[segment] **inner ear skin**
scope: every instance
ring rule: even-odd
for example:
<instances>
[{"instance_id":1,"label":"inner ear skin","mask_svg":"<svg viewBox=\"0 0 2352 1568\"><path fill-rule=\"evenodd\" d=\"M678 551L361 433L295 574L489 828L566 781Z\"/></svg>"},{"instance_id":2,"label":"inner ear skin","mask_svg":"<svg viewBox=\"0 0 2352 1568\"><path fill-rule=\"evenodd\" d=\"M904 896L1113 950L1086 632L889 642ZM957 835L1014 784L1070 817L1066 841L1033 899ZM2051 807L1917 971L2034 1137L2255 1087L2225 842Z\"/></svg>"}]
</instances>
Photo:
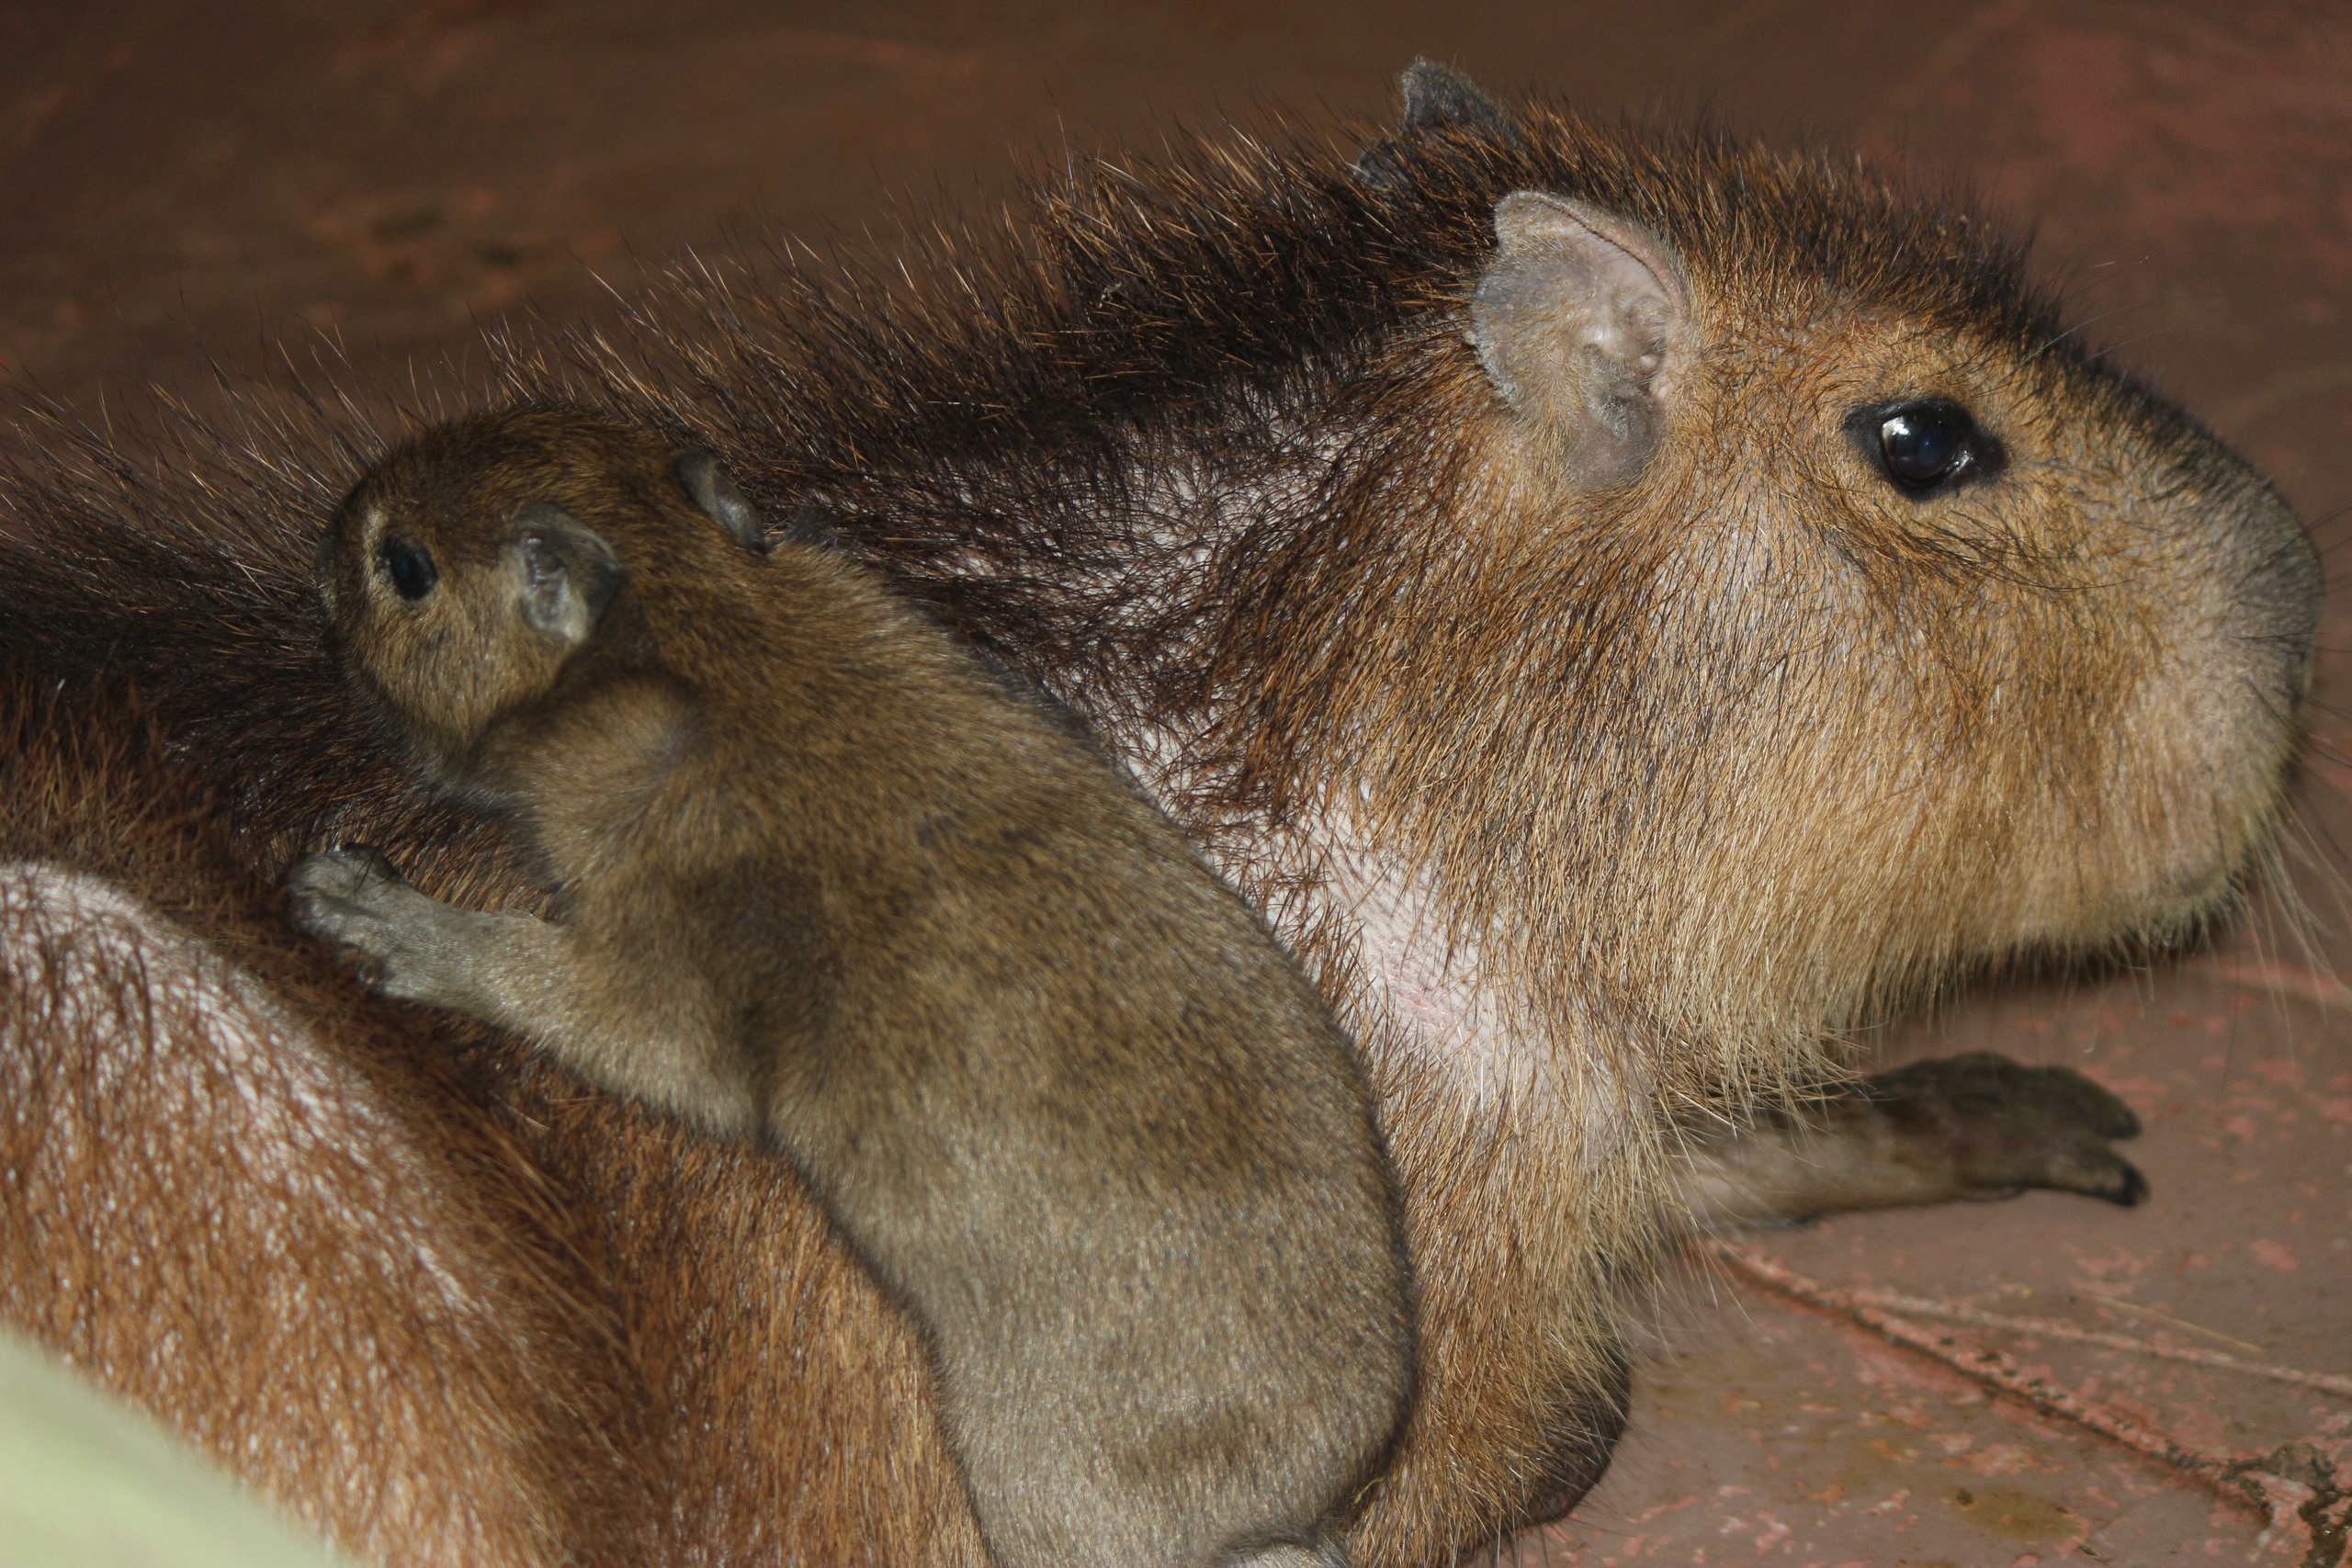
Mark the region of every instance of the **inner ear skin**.
<instances>
[{"instance_id":1,"label":"inner ear skin","mask_svg":"<svg viewBox=\"0 0 2352 1568\"><path fill-rule=\"evenodd\" d=\"M1583 204L1532 190L1507 196L1495 210L1498 252L1473 293L1470 340L1497 392L1551 445L1573 485L1597 489L1627 483L1641 471L1663 434L1666 415L1690 355L1690 311L1687 288L1668 249L1636 225Z\"/></svg>"},{"instance_id":2,"label":"inner ear skin","mask_svg":"<svg viewBox=\"0 0 2352 1568\"><path fill-rule=\"evenodd\" d=\"M585 641L618 591L624 572L618 558L603 538L591 528L553 506L534 502L516 513L512 548L523 577L521 606L525 620L535 630L575 647Z\"/></svg>"}]
</instances>

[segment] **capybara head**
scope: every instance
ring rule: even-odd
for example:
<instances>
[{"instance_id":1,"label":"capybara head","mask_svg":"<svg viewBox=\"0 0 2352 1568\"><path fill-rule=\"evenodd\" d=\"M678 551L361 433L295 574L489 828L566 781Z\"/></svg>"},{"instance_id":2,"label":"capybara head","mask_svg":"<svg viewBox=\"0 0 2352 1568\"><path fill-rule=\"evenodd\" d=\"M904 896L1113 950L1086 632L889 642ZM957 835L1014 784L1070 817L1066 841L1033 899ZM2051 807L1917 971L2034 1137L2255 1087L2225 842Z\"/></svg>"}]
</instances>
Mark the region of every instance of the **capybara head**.
<instances>
[{"instance_id":1,"label":"capybara head","mask_svg":"<svg viewBox=\"0 0 2352 1568\"><path fill-rule=\"evenodd\" d=\"M1366 270L1402 265L1384 332L1286 441L1341 470L1286 542L1229 578L1262 684L1159 723L1211 755L1213 779L1280 776L1289 758L1357 782L1337 802L1371 840L1408 860L1486 975L1524 1000L1514 1030L1551 1034L1574 1076L1609 1059L1672 1100L1811 1060L1815 1042L1961 972L2020 952L2176 939L2229 903L2277 820L2310 676L2321 579L2303 531L2267 485L2201 428L2080 344L1991 225L1855 164L1695 133L1635 139L1551 114L1472 107L1374 149L1357 167Z\"/></svg>"},{"instance_id":2,"label":"capybara head","mask_svg":"<svg viewBox=\"0 0 2352 1568\"><path fill-rule=\"evenodd\" d=\"M756 516L707 453L678 451L608 418L568 407L517 407L439 425L392 452L361 479L334 514L320 555L320 582L334 637L350 671L401 717L430 764L450 767L497 715L545 696L593 633L607 649L635 628L626 606L615 610L631 572L650 568L695 581L727 580L765 546Z\"/></svg>"},{"instance_id":3,"label":"capybara head","mask_svg":"<svg viewBox=\"0 0 2352 1568\"><path fill-rule=\"evenodd\" d=\"M1514 667L1516 703L1491 721L1522 854L1560 901L1523 929L1573 935L1590 983L1658 1013L1671 1038L1716 1039L1724 998L1787 1001L1795 1028L1853 1021L1876 991L2028 945L2092 948L2124 936L2173 936L2223 902L2274 818L2309 677L2320 589L2316 560L2294 518L2245 466L2189 421L2081 350L1971 220L1917 206L1824 164L1699 148L1609 190L1513 190L1493 206L1494 252L1469 289L1465 353L1439 361L1476 453L1455 514L1444 615L1416 636L1419 691ZM1495 813L1455 796L1427 818L1442 841ZM1458 692L1452 712L1490 708Z\"/></svg>"}]
</instances>

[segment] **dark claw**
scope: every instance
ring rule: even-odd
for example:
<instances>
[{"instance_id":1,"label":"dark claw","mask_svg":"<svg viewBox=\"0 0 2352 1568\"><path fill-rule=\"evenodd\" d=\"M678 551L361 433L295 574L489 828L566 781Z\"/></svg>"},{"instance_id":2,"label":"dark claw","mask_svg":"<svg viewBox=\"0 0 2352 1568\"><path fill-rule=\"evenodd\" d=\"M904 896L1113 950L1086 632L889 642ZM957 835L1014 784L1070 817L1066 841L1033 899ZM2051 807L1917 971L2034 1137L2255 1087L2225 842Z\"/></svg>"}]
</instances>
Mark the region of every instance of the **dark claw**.
<instances>
[{"instance_id":1,"label":"dark claw","mask_svg":"<svg viewBox=\"0 0 2352 1568\"><path fill-rule=\"evenodd\" d=\"M2119 1156L2115 1160L2119 1179L2111 1190L2091 1190L2095 1194L2120 1206L2136 1206L2150 1197L2150 1185L2137 1168Z\"/></svg>"},{"instance_id":2,"label":"dark claw","mask_svg":"<svg viewBox=\"0 0 2352 1568\"><path fill-rule=\"evenodd\" d=\"M386 856L374 846L362 844L338 847L303 856L289 866L281 882L290 891L305 893L321 892L347 897L371 882L404 883L401 877Z\"/></svg>"}]
</instances>

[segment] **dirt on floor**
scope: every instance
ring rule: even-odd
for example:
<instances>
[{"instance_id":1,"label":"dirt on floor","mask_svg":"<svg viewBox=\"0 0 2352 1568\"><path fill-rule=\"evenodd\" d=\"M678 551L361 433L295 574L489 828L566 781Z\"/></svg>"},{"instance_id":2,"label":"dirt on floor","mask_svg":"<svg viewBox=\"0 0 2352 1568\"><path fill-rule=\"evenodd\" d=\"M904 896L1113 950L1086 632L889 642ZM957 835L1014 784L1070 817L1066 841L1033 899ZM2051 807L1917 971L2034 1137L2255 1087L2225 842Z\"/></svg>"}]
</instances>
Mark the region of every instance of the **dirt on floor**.
<instances>
[{"instance_id":1,"label":"dirt on floor","mask_svg":"<svg viewBox=\"0 0 2352 1568\"><path fill-rule=\"evenodd\" d=\"M1898 154L1980 191L2038 234L2036 256L2093 333L2256 459L2331 546L2352 488L2352 9L2337 4L1958 0L1926 8L1834 0L1394 4L797 4L754 0L24 0L0 8L0 371L97 418L149 383L201 402L211 378L329 358L380 388L467 351L474 326L529 303L562 319L607 320L640 265L774 243L881 244L933 211L980 213L1026 169L1220 117L1386 115L1396 70L1426 54L1500 88L1542 87L1600 113L1711 113L1733 124ZM2337 1562L2352 1405L2352 997L2326 976L2352 953L2345 876L2352 763L2344 595L2323 631L2322 711L2299 806L2296 874L2218 954L2156 975L1984 995L1886 1032L1894 1056L1986 1048L2088 1071L2136 1106L2154 1200L2130 1213L2067 1197L1847 1219L1748 1241L1781 1285L1701 1260L1663 1292L1631 1431L1612 1473L1572 1521L1513 1542L1505 1557L1527 1563L2034 1564L2052 1561ZM2052 1415L2070 1402L2110 1431Z\"/></svg>"}]
</instances>

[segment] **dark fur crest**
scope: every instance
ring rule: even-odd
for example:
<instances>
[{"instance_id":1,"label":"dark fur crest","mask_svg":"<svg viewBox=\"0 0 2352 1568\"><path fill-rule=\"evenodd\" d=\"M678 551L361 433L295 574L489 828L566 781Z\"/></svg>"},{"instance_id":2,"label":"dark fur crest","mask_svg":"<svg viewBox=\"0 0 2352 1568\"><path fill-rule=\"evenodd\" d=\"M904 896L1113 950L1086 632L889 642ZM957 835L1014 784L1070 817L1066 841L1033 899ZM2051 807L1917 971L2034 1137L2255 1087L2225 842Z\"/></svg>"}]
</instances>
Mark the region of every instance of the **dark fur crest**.
<instances>
[{"instance_id":1,"label":"dark fur crest","mask_svg":"<svg viewBox=\"0 0 2352 1568\"><path fill-rule=\"evenodd\" d=\"M1202 711L1243 673L1183 650L1259 647L1258 631L1343 619L1390 547L1360 522L1398 503L1447 506L1449 455L1425 443L1430 410L1483 393L1432 376L1491 241L1493 203L1513 188L1544 187L1630 216L1675 244L1694 275L1737 310L1815 292L1932 323L2007 353L2081 357L2049 301L2024 286L2021 252L1979 213L1936 204L1854 162L1770 149L1712 129L1609 131L1561 111L1523 113L1515 134L1439 121L1387 145L1396 184L1370 187L1320 142L1205 141L1154 163L1105 163L1041 194L1006 236L967 236L933 249L911 293L898 276L781 265L742 276L684 272L642 308L640 333L620 344L514 341L507 377L526 396L583 396L718 448L768 509L817 498L838 533L990 649L1012 652L1069 702L1104 716L1101 669L1150 671L1141 717ZM1170 516L1159 483L1176 464L1212 484L1219 475L1292 467L1325 488L1325 527L1304 538L1282 517L1220 518L1212 571L1172 604L1136 588L1197 539L1198 519ZM1282 701L1226 716L1227 795L1204 809L1283 811L1296 784L1275 759L1329 739L1307 732L1349 670L1316 671L1304 649Z\"/></svg>"}]
</instances>

